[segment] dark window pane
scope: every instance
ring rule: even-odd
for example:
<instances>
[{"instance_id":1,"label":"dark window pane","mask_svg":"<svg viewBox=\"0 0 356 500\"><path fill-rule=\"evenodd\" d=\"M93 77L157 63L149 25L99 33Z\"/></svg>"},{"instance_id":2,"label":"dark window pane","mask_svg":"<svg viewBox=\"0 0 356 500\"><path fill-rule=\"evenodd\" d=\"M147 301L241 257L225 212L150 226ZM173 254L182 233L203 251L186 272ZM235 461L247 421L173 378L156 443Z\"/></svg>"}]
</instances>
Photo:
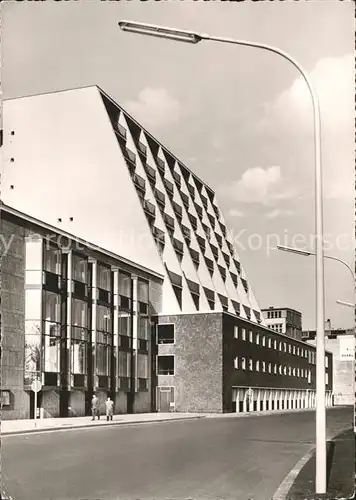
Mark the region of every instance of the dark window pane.
<instances>
[{"instance_id":1,"label":"dark window pane","mask_svg":"<svg viewBox=\"0 0 356 500\"><path fill-rule=\"evenodd\" d=\"M174 325L172 324L160 324L162 325L157 325L157 340L159 344L172 343L174 343Z\"/></svg>"}]
</instances>

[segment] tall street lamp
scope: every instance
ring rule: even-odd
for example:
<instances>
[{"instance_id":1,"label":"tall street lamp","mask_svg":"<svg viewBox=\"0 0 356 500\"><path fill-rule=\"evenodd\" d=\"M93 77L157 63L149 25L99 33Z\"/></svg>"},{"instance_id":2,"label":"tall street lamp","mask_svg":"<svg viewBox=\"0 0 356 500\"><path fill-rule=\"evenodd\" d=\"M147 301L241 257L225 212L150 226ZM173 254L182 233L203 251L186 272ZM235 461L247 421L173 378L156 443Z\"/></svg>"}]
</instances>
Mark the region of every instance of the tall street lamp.
<instances>
[{"instance_id":1,"label":"tall street lamp","mask_svg":"<svg viewBox=\"0 0 356 500\"><path fill-rule=\"evenodd\" d=\"M302 250L297 248L285 246L283 245L277 245L277 249L283 251L290 253L292 253L303 256L314 256L317 254L313 252L308 250ZM327 259L336 261L342 264L347 268L351 275L353 281L355 280L355 276L354 272L349 264L345 261L339 258L333 256L327 255L324 254L324 258Z\"/></svg>"},{"instance_id":2,"label":"tall street lamp","mask_svg":"<svg viewBox=\"0 0 356 500\"><path fill-rule=\"evenodd\" d=\"M316 314L317 340L316 345L317 349L316 370L316 470L315 483L316 493L321 494L326 493L326 418L325 395L325 368L324 307L324 269L323 246L323 204L322 181L321 148L321 128L319 103L317 95L307 75L300 65L289 55L280 49L264 44L253 42L213 36L206 34L154 25L128 21L120 21L118 24L123 31L189 43L196 44L202 41L212 41L251 47L262 49L277 54L291 63L298 71L303 78L309 90L313 105L314 134L315 170L315 216L316 250Z\"/></svg>"}]
</instances>

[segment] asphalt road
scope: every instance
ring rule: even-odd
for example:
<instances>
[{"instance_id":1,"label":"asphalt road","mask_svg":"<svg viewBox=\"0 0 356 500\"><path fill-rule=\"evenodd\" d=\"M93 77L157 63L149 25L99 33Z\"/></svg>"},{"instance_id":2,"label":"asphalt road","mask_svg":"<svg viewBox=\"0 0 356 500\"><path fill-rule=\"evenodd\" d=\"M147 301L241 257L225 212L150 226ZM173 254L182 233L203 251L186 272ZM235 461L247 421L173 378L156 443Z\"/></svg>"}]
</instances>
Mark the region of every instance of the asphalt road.
<instances>
[{"instance_id":1,"label":"asphalt road","mask_svg":"<svg viewBox=\"0 0 356 500\"><path fill-rule=\"evenodd\" d=\"M185 499L206 500L270 500L282 481L300 458L312 447L315 440L314 412L264 416L202 419L197 420L71 430L15 436L3 436L1 449L3 479L15 500L147 500ZM352 424L352 408L331 409L327 415L328 438Z\"/></svg>"}]
</instances>

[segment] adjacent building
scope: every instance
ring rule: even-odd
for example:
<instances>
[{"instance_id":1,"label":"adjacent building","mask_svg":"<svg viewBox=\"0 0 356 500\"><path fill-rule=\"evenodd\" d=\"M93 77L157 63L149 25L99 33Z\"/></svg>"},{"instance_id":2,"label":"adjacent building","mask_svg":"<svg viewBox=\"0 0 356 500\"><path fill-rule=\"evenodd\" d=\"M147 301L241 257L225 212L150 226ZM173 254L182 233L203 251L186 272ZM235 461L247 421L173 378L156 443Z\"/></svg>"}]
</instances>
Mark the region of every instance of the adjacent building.
<instances>
[{"instance_id":1,"label":"adjacent building","mask_svg":"<svg viewBox=\"0 0 356 500\"><path fill-rule=\"evenodd\" d=\"M302 340L302 315L300 312L290 308L278 308L270 307L266 309L262 309L262 312L266 325L270 328L279 333L282 333L290 337L298 340Z\"/></svg>"},{"instance_id":2,"label":"adjacent building","mask_svg":"<svg viewBox=\"0 0 356 500\"><path fill-rule=\"evenodd\" d=\"M335 405L353 405L355 400L355 337L355 333L353 329L346 330L344 329L330 329L325 337L325 345L327 350L332 353L333 359L333 401ZM303 340L309 345L316 345L316 332L315 331L303 331Z\"/></svg>"},{"instance_id":3,"label":"adjacent building","mask_svg":"<svg viewBox=\"0 0 356 500\"><path fill-rule=\"evenodd\" d=\"M213 190L97 86L4 101L4 166L2 176L2 270L3 385L4 418L25 418L32 414L30 383L37 376L43 383L39 405L44 416L88 413L92 391L97 392L103 401L108 394L114 399L116 412L166 411L232 412L315 406L315 348L298 340L298 315L289 313L284 331L268 327L236 250ZM326 378L327 400L331 404L332 378L332 355L326 352Z\"/></svg>"}]
</instances>

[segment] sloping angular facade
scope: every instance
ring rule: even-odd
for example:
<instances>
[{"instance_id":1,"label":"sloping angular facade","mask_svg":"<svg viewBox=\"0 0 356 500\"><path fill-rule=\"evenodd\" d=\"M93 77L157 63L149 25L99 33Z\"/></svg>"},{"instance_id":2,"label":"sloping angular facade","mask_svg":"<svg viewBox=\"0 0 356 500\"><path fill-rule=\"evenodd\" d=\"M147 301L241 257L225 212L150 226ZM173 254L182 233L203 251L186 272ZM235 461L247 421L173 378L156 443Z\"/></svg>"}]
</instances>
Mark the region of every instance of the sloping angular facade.
<instances>
[{"instance_id":1,"label":"sloping angular facade","mask_svg":"<svg viewBox=\"0 0 356 500\"><path fill-rule=\"evenodd\" d=\"M126 257L165 276L163 311L170 314L215 311L227 311L263 325L263 317L231 239L214 192L102 91L95 86L86 88L4 101L4 133L5 159L2 180L2 199L5 203L41 220Z\"/></svg>"}]
</instances>

